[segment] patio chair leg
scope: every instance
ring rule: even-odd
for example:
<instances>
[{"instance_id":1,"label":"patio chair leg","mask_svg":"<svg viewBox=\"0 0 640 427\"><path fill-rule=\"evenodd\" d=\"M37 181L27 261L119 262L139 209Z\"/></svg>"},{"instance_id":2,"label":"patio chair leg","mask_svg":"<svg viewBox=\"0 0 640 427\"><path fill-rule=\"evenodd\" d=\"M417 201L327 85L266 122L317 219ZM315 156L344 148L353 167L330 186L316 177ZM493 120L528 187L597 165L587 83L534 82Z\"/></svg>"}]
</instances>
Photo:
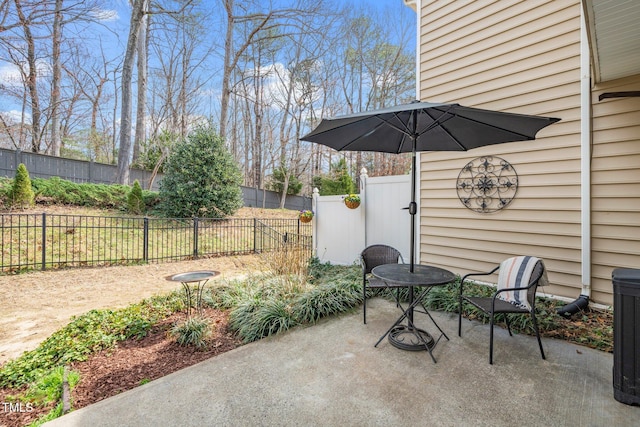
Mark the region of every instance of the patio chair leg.
<instances>
[{"instance_id":1,"label":"patio chair leg","mask_svg":"<svg viewBox=\"0 0 640 427\"><path fill-rule=\"evenodd\" d=\"M459 304L459 308L458 312L459 316L458 326L458 334L460 338L461 336L461 328L462 310L462 299L460 299Z\"/></svg>"},{"instance_id":2,"label":"patio chair leg","mask_svg":"<svg viewBox=\"0 0 640 427\"><path fill-rule=\"evenodd\" d=\"M366 323L366 288L363 284L363 321L365 325Z\"/></svg>"},{"instance_id":3,"label":"patio chair leg","mask_svg":"<svg viewBox=\"0 0 640 427\"><path fill-rule=\"evenodd\" d=\"M489 362L492 366L493 362L493 349L494 329L494 316L495 315L491 314L490 323L490 349Z\"/></svg>"},{"instance_id":4,"label":"patio chair leg","mask_svg":"<svg viewBox=\"0 0 640 427\"><path fill-rule=\"evenodd\" d=\"M505 319L505 320L508 330L510 336L513 336L512 333L510 326L509 314L503 314Z\"/></svg>"},{"instance_id":5,"label":"patio chair leg","mask_svg":"<svg viewBox=\"0 0 640 427\"><path fill-rule=\"evenodd\" d=\"M541 339L537 322L535 315L532 315L532 317L534 328L538 342L540 350L541 355L543 360L547 360L546 359L543 349Z\"/></svg>"}]
</instances>

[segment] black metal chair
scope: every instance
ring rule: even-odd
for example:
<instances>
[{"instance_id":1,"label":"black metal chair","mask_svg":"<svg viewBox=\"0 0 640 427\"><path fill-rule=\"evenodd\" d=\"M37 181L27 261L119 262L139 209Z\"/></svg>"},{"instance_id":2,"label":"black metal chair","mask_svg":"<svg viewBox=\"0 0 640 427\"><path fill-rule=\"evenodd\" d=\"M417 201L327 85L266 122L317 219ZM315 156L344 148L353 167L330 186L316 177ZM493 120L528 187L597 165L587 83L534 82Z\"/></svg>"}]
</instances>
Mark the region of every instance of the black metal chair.
<instances>
[{"instance_id":1,"label":"black metal chair","mask_svg":"<svg viewBox=\"0 0 640 427\"><path fill-rule=\"evenodd\" d=\"M544 264L539 258L531 271L529 280L527 284L519 287L512 287L500 288L490 297L477 297L464 295L463 289L465 280L469 277L489 275L494 273L500 269L506 263L503 263L489 272L483 273L472 273L465 275L462 279L460 284L459 303L459 316L458 335L461 336L461 327L463 303L470 303L490 317L490 346L489 363L493 365L493 347L494 323L496 314L527 314L531 315L534 329L539 346L542 359L546 359L543 349L536 317L535 312L535 296L538 286L542 280L546 281L546 276ZM526 291L526 302L523 301L521 305L501 299L505 297L505 293L511 291ZM509 316L504 316L508 331L511 337L512 333L510 326ZM515 259L514 258L504 261L508 262ZM506 274L506 272L501 271L500 274ZM512 294L509 299L513 299Z\"/></svg>"},{"instance_id":2,"label":"black metal chair","mask_svg":"<svg viewBox=\"0 0 640 427\"><path fill-rule=\"evenodd\" d=\"M399 294L399 288L404 286L389 284L371 275L372 269L380 265L395 263L405 263L401 254L397 249L387 245L377 244L366 247L361 253L360 258L363 276L363 310L364 322L366 325L366 309L367 289L396 288L396 302L398 302Z\"/></svg>"}]
</instances>

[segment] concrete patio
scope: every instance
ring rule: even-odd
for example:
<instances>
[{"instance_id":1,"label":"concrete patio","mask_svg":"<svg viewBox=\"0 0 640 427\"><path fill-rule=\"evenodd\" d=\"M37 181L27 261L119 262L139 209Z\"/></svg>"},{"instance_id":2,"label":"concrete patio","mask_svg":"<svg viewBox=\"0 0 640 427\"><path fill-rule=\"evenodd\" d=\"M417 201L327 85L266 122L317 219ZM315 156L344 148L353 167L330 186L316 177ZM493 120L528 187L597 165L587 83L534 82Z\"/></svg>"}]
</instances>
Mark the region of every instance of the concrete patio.
<instances>
[{"instance_id":1,"label":"concrete patio","mask_svg":"<svg viewBox=\"0 0 640 427\"><path fill-rule=\"evenodd\" d=\"M613 355L557 340L543 339L547 360L541 360L535 338L519 335L512 337L504 330L496 329L494 365L488 365L489 326L463 320L463 338L457 337L457 316L434 312L436 319L451 341L443 339L434 350L435 365L426 352L410 352L397 349L384 340L377 349L373 345L399 314L395 304L375 298L368 305L368 325L362 324L362 311L326 320L312 327L298 328L285 334L250 344L72 413L46 424L50 426L397 426L401 425L472 426L627 426L640 424L640 407L626 405L614 400L612 380ZM427 323L417 319L418 324L432 330Z\"/></svg>"}]
</instances>

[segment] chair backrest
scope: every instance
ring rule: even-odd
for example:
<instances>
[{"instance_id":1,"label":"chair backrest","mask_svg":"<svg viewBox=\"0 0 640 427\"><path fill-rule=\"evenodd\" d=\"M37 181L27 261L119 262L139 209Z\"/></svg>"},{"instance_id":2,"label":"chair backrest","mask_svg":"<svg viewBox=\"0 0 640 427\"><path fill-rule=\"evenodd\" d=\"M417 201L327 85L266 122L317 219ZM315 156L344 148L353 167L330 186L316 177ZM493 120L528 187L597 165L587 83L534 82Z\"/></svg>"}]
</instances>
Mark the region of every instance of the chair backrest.
<instances>
[{"instance_id":1,"label":"chair backrest","mask_svg":"<svg viewBox=\"0 0 640 427\"><path fill-rule=\"evenodd\" d=\"M401 253L396 249L387 245L377 244L366 247L361 253L361 261L363 269L363 274L369 274L373 268L380 265L400 262L404 263Z\"/></svg>"},{"instance_id":2,"label":"chair backrest","mask_svg":"<svg viewBox=\"0 0 640 427\"><path fill-rule=\"evenodd\" d=\"M544 263L540 259L536 264L531 274L531 277L529 283L529 288L527 292L527 299L529 303L533 308L535 300L535 295L537 291L537 288L544 273L545 269Z\"/></svg>"},{"instance_id":3,"label":"chair backrest","mask_svg":"<svg viewBox=\"0 0 640 427\"><path fill-rule=\"evenodd\" d=\"M530 310L534 306L537 287L545 273L544 263L539 258L528 256L518 256L503 261L500 266L500 272L498 280L498 289L520 288L521 290L503 292L498 295L499 298ZM528 276L528 282L524 282ZM528 289L522 289L526 286Z\"/></svg>"}]
</instances>

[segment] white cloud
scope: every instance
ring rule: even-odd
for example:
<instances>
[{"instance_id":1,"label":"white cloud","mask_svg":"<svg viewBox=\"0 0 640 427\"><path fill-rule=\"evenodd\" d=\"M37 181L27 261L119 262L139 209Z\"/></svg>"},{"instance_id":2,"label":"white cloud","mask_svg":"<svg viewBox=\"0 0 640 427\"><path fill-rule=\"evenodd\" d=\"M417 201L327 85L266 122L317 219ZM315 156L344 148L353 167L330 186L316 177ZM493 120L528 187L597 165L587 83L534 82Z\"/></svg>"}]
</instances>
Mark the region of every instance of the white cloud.
<instances>
[{"instance_id":1,"label":"white cloud","mask_svg":"<svg viewBox=\"0 0 640 427\"><path fill-rule=\"evenodd\" d=\"M0 84L2 84L11 87L23 86L23 82L19 66L15 64L5 62L0 64ZM36 67L38 76L42 77L51 75L51 65L45 60L37 60ZM27 74L27 64L23 62L22 66L24 70L24 74Z\"/></svg>"},{"instance_id":2,"label":"white cloud","mask_svg":"<svg viewBox=\"0 0 640 427\"><path fill-rule=\"evenodd\" d=\"M282 63L279 62L261 67L257 70L251 69L245 71L245 76L259 75L263 77L263 87L264 101L274 108L280 108L284 107L287 101L287 94L290 77L290 72ZM303 95L303 88L298 84L294 83L293 95L292 102L301 99ZM250 99L254 100L255 96L251 85L248 85L248 93L244 95Z\"/></svg>"},{"instance_id":3,"label":"white cloud","mask_svg":"<svg viewBox=\"0 0 640 427\"><path fill-rule=\"evenodd\" d=\"M22 114L20 111L14 110L7 110L9 111L4 111L0 112L4 117L4 120L9 123L19 123L21 122ZM25 113L25 123L30 125L31 121L31 115L27 113Z\"/></svg>"},{"instance_id":4,"label":"white cloud","mask_svg":"<svg viewBox=\"0 0 640 427\"><path fill-rule=\"evenodd\" d=\"M22 81L19 69L13 64L5 63L0 66L0 84L8 86L22 86Z\"/></svg>"},{"instance_id":5,"label":"white cloud","mask_svg":"<svg viewBox=\"0 0 640 427\"><path fill-rule=\"evenodd\" d=\"M107 22L111 22L119 20L120 18L117 10L113 9L97 9L92 12L93 17L100 21Z\"/></svg>"}]
</instances>

